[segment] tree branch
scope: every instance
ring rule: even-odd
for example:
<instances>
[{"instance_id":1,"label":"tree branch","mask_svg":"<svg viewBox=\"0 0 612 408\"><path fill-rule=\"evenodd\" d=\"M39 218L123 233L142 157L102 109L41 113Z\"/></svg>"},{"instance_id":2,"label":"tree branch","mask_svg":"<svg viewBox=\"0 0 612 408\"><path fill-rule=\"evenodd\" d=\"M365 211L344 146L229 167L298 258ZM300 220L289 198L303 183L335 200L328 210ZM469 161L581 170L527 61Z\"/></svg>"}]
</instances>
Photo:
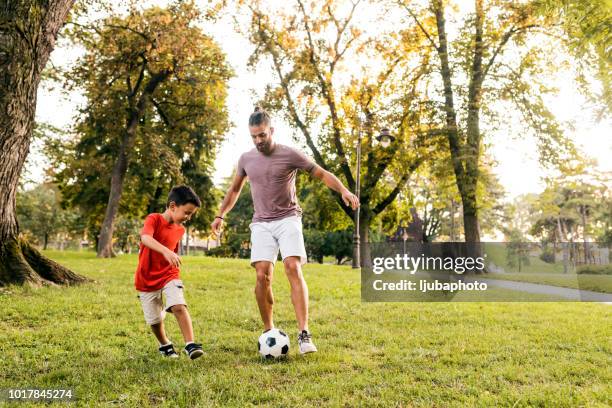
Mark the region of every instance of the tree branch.
<instances>
[{"instance_id":1,"label":"tree branch","mask_svg":"<svg viewBox=\"0 0 612 408\"><path fill-rule=\"evenodd\" d=\"M389 195L376 205L373 209L373 214L377 215L383 211L387 206L393 202L412 174L421 164L423 162L423 158L419 157L411 164L409 168L404 174L393 190L389 194Z\"/></svg>"},{"instance_id":2,"label":"tree branch","mask_svg":"<svg viewBox=\"0 0 612 408\"><path fill-rule=\"evenodd\" d=\"M417 17L414 13L408 6L404 5L404 7L412 17L420 29L429 41L433 47L434 49L439 50L438 46L435 42L432 37L418 19Z\"/></svg>"}]
</instances>

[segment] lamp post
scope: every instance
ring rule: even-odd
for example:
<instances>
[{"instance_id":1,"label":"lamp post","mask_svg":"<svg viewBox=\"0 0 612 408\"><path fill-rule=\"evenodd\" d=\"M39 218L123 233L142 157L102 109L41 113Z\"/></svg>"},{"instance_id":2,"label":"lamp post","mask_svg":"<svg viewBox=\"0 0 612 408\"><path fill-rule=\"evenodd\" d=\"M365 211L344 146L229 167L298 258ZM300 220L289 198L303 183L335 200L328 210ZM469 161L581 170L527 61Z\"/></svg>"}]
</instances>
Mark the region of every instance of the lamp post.
<instances>
[{"instance_id":1,"label":"lamp post","mask_svg":"<svg viewBox=\"0 0 612 408\"><path fill-rule=\"evenodd\" d=\"M354 221L353 250L352 268L356 269L360 268L360 218L360 206L358 206L354 213ZM361 118L359 120L358 137L356 151L356 181L355 194L360 202L360 181L361 159L362 122Z\"/></svg>"},{"instance_id":2,"label":"lamp post","mask_svg":"<svg viewBox=\"0 0 612 408\"><path fill-rule=\"evenodd\" d=\"M357 207L354 214L354 222L355 228L353 238L353 253L352 268L356 269L361 267L360 252L360 207ZM356 175L355 194L360 201L360 182L361 160L362 123L360 118L356 151ZM380 134L375 138L383 148L387 148L395 139L388 128L383 128Z\"/></svg>"}]
</instances>

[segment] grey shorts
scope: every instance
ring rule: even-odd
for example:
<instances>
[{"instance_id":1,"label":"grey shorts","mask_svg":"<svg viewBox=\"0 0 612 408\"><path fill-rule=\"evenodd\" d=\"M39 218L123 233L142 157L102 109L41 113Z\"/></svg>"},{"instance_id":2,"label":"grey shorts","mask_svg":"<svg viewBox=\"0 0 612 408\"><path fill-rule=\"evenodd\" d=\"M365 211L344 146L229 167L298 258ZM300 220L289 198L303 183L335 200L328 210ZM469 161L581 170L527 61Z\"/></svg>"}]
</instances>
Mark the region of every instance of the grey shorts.
<instances>
[{"instance_id":1,"label":"grey shorts","mask_svg":"<svg viewBox=\"0 0 612 408\"><path fill-rule=\"evenodd\" d=\"M170 281L160 290L149 292L138 292L138 296L140 300L144 314L145 320L147 324L151 325L160 323L165 317L166 312L168 312L171 307L177 305L186 305L183 288L183 281L176 279ZM162 294L165 299L165 308L162 302Z\"/></svg>"}]
</instances>

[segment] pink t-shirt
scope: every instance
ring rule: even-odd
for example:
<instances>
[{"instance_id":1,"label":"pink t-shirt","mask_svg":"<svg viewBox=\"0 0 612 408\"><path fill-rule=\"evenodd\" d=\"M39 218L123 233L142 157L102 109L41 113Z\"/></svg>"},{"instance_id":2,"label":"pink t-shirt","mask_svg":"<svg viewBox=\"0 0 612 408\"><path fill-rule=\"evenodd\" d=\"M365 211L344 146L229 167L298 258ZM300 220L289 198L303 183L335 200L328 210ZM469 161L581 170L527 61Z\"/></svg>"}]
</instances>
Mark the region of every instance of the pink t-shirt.
<instances>
[{"instance_id":1,"label":"pink t-shirt","mask_svg":"<svg viewBox=\"0 0 612 408\"><path fill-rule=\"evenodd\" d=\"M309 172L314 169L315 163L301 152L288 146L282 145L277 143L272 153L267 156L260 152L255 148L248 152L242 154L238 162L237 173L241 176L248 176L251 186L251 190L254 206L253 222L268 222L296 215L301 216L302 211L297 201L295 183L297 170L301 169Z\"/></svg>"}]
</instances>

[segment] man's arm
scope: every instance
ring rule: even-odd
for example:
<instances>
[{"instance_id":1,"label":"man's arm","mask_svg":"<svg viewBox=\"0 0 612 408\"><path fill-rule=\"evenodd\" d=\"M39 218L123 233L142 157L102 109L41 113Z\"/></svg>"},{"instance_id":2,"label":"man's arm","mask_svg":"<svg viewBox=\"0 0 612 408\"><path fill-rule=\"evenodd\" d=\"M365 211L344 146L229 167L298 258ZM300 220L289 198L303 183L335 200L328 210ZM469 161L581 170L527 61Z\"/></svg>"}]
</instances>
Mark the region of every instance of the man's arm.
<instances>
[{"instance_id":1,"label":"man's arm","mask_svg":"<svg viewBox=\"0 0 612 408\"><path fill-rule=\"evenodd\" d=\"M218 235L221 226L223 221L222 219L234 206L236 202L239 197L241 190L246 180L246 177L236 174L229 189L228 190L219 210L217 216L211 225L212 230L215 235Z\"/></svg>"},{"instance_id":2,"label":"man's arm","mask_svg":"<svg viewBox=\"0 0 612 408\"><path fill-rule=\"evenodd\" d=\"M336 176L317 165L316 164L311 173L312 176L319 179L323 181L326 186L339 193L340 193L345 204L353 209L359 208L359 199L345 187L342 183Z\"/></svg>"},{"instance_id":3,"label":"man's arm","mask_svg":"<svg viewBox=\"0 0 612 408\"><path fill-rule=\"evenodd\" d=\"M179 256L173 251L166 247L160 243L151 235L145 234L141 234L141 242L147 247L163 255L166 260L172 265L176 267L179 267L181 263Z\"/></svg>"}]
</instances>

